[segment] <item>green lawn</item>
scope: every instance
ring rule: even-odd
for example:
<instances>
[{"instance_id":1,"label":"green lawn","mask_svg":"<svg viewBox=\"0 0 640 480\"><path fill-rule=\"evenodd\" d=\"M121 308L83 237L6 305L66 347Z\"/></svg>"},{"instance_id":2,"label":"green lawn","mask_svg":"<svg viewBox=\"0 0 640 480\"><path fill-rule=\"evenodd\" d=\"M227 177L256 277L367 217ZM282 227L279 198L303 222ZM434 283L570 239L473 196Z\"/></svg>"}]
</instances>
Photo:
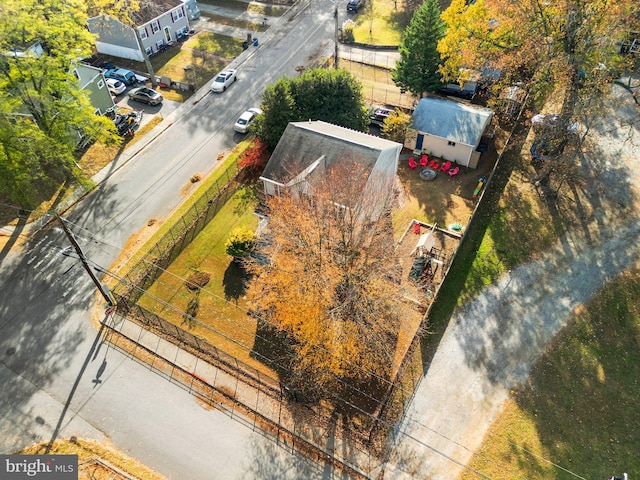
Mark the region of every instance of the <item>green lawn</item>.
<instances>
[{"instance_id":1,"label":"green lawn","mask_svg":"<svg viewBox=\"0 0 640 480\"><path fill-rule=\"evenodd\" d=\"M222 7L228 8L240 11L245 11L259 15L274 16L282 16L290 7L285 5L281 6L277 5L269 5L262 3L257 3L233 0L200 0L199 3L207 4Z\"/></svg>"},{"instance_id":2,"label":"green lawn","mask_svg":"<svg viewBox=\"0 0 640 480\"><path fill-rule=\"evenodd\" d=\"M549 463L554 462L587 479L602 479L628 472L630 480L640 474L638 455L640 448L640 397L638 393L640 374L640 272L634 271L620 276L603 289L570 323L553 343L550 349L534 368L528 384L514 391L504 410L492 427L482 447L469 465L495 480L500 479L525 478L531 480L581 478L573 476ZM478 478L469 474L461 477L468 480ZM497 460L501 466L487 460Z\"/></svg>"},{"instance_id":3,"label":"green lawn","mask_svg":"<svg viewBox=\"0 0 640 480\"><path fill-rule=\"evenodd\" d=\"M397 10L394 6L394 0L372 0L369 5L373 5L373 13L371 16L366 10L361 10L356 16L352 17L358 26L354 29L354 39L356 42L380 45L398 45L402 37L402 33L408 25L412 16L404 11L402 1L397 1Z\"/></svg>"},{"instance_id":4,"label":"green lawn","mask_svg":"<svg viewBox=\"0 0 640 480\"><path fill-rule=\"evenodd\" d=\"M263 365L250 357L249 353L254 344L256 328L256 321L246 313L246 307L241 281L243 277L242 269L225 253L225 243L231 230L239 226L246 226L253 231L257 226L257 218L253 213L256 201L254 197L247 194L251 187L243 187L234 195L188 247L180 255L165 272L139 301L142 306L158 314L165 319L205 339L227 353L263 371L272 373ZM197 294L188 290L184 284L186 278L194 272L205 272L211 275L210 282ZM210 326L211 330L184 319L180 312L189 310L190 301L193 309L194 302L199 303L194 316L198 321ZM178 310L178 312L157 303L151 296L158 297L169 303ZM233 338L235 342L229 340L225 337Z\"/></svg>"},{"instance_id":5,"label":"green lawn","mask_svg":"<svg viewBox=\"0 0 640 480\"><path fill-rule=\"evenodd\" d=\"M182 44L180 48L174 47L158 55L152 59L157 76L166 76L175 81L190 83L196 82L196 87L200 87L228 64L231 60L242 52L242 41L237 39L208 32L202 32Z\"/></svg>"},{"instance_id":6,"label":"green lawn","mask_svg":"<svg viewBox=\"0 0 640 480\"><path fill-rule=\"evenodd\" d=\"M172 212L171 215L145 243L144 246L137 250L135 254L127 261L127 265L135 265L143 256L148 254L150 249L164 237L187 212L191 209L198 198L206 191L213 187L214 184L226 174L227 169L237 162L239 156L250 144L250 140L244 140L238 144L235 148L212 173L202 180L195 192L191 193L189 197ZM127 270L126 266L121 268L121 272Z\"/></svg>"}]
</instances>

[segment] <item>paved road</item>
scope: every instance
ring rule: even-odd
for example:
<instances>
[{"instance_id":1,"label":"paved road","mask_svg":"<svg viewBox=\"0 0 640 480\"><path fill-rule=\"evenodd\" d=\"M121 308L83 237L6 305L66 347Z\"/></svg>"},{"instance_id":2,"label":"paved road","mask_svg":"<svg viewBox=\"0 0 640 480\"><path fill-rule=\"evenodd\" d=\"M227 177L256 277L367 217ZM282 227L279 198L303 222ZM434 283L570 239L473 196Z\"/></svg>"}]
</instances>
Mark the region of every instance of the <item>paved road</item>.
<instances>
[{"instance_id":1,"label":"paved road","mask_svg":"<svg viewBox=\"0 0 640 480\"><path fill-rule=\"evenodd\" d=\"M0 453L10 452L37 441L74 435L98 439L109 438L121 449L171 478L274 478L331 478L332 469L311 465L216 410L205 410L192 396L103 343L90 318L95 290L74 254L68 255L68 242L59 228L50 228L30 235L22 250L2 251L0 274L0 402ZM217 153L234 145L239 139L230 128L238 115L249 106L258 104L263 88L282 75L295 75L295 66L308 64L309 59L332 48L331 14L314 2L308 9L303 2L298 9L272 26L258 47L246 51L231 64L239 68L239 81L221 95L212 95L206 85L190 102L178 108L150 135L156 139L136 147L99 175L104 181L67 216L69 223L89 259L97 265L108 267L130 236L144 228L150 218L164 218L181 200L181 191L195 172L205 173L215 168Z\"/></svg>"}]
</instances>

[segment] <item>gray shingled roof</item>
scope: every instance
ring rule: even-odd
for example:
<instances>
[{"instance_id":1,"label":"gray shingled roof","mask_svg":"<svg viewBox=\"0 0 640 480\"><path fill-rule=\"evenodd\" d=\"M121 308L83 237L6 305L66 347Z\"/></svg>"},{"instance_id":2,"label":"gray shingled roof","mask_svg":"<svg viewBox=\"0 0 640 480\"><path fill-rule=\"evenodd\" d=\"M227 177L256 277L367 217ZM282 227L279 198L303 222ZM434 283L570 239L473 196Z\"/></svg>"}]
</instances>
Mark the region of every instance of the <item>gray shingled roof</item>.
<instances>
[{"instance_id":1,"label":"gray shingled roof","mask_svg":"<svg viewBox=\"0 0 640 480\"><path fill-rule=\"evenodd\" d=\"M150 21L182 4L182 0L145 0L140 2L140 10L131 14L132 19L137 26L143 25Z\"/></svg>"},{"instance_id":2,"label":"gray shingled roof","mask_svg":"<svg viewBox=\"0 0 640 480\"><path fill-rule=\"evenodd\" d=\"M491 110L484 108L435 97L425 97L420 100L413 113L414 128L418 131L459 143L471 146L477 145L493 114Z\"/></svg>"},{"instance_id":3,"label":"gray shingled roof","mask_svg":"<svg viewBox=\"0 0 640 480\"><path fill-rule=\"evenodd\" d=\"M289 123L275 149L261 177L283 184L290 180L324 155L324 160L317 170L322 170L334 164L338 159L346 158L360 162L369 168L373 168L382 150L397 147L397 143L357 131L319 121Z\"/></svg>"}]
</instances>

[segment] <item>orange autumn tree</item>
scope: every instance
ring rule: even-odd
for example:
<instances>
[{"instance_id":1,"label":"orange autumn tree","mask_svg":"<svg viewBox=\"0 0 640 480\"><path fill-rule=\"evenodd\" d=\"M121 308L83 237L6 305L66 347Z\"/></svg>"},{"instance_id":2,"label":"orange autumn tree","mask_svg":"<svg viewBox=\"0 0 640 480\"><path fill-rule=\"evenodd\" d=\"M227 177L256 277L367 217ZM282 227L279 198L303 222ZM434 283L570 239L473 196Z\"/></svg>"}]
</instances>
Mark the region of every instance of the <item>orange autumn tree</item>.
<instances>
[{"instance_id":1,"label":"orange autumn tree","mask_svg":"<svg viewBox=\"0 0 640 480\"><path fill-rule=\"evenodd\" d=\"M311 184L302 181L286 194L268 199L269 215L268 240L263 242L256 257L264 260L250 262L249 267L254 276L249 288L249 297L262 319L284 333L292 345L293 355L291 363L297 380L293 379L297 387L306 390L334 388L344 379L363 381L375 374L388 379L396 345L399 326L405 312L398 282L389 212L392 192L371 195L371 190L365 190L368 174L357 161L351 162L342 159L338 165L324 171L320 180Z\"/></svg>"},{"instance_id":2,"label":"orange autumn tree","mask_svg":"<svg viewBox=\"0 0 640 480\"><path fill-rule=\"evenodd\" d=\"M440 70L444 77L450 80L462 79L472 71L492 71L499 74L492 91L494 106L500 111L500 94L508 86L518 86L528 93L528 102L538 111L550 100L556 105L557 121L537 134L535 143L548 151L544 167L533 180L536 184L548 182L552 172L558 178L560 185L566 181L581 181L581 177L569 174L580 158L583 139L572 127L577 120L583 127L582 134L603 114L609 103L610 84L616 73L625 71L634 59L619 53L619 41L628 35L629 30L639 30L640 3L635 0L550 0L543 2L536 0L480 0L471 3L464 0L454 0L442 16L447 26L447 33L437 46L443 60Z\"/></svg>"},{"instance_id":3,"label":"orange autumn tree","mask_svg":"<svg viewBox=\"0 0 640 480\"><path fill-rule=\"evenodd\" d=\"M498 86L521 85L535 96L545 97L552 92L563 92L568 103L575 102L579 89L601 90L609 71L624 67L629 60L618 53L618 41L627 35L629 30L638 30L639 3L635 0L582 0L578 1L552 0L541 2L537 0L480 0L473 2L454 0L441 16L447 26L445 37L439 42L438 49L443 60L440 70L446 79L456 81L471 69L477 71L489 69L499 73Z\"/></svg>"}]
</instances>

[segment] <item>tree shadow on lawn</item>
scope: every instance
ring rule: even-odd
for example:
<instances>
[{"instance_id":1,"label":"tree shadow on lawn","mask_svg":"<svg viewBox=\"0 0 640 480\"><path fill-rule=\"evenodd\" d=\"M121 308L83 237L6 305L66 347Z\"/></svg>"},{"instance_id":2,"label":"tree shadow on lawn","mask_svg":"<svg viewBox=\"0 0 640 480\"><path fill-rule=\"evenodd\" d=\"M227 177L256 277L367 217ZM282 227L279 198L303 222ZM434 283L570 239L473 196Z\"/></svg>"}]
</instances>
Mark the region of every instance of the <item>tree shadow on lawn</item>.
<instances>
[{"instance_id":1,"label":"tree shadow on lawn","mask_svg":"<svg viewBox=\"0 0 640 480\"><path fill-rule=\"evenodd\" d=\"M244 295L247 288L247 284L250 279L250 275L245 268L241 261L233 260L229 264L224 273L223 282L224 292L226 300L234 301L237 306L238 304L238 299Z\"/></svg>"},{"instance_id":2,"label":"tree shadow on lawn","mask_svg":"<svg viewBox=\"0 0 640 480\"><path fill-rule=\"evenodd\" d=\"M593 478L607 478L613 474L631 470L637 463L637 452L640 445L640 436L636 427L640 422L640 399L636 393L640 369L640 272L636 271L630 274L625 274L595 297L586 310L571 322L533 369L529 382L515 393L516 403L535 423L538 436L549 458L560 465L568 465L579 474Z\"/></svg>"}]
</instances>

